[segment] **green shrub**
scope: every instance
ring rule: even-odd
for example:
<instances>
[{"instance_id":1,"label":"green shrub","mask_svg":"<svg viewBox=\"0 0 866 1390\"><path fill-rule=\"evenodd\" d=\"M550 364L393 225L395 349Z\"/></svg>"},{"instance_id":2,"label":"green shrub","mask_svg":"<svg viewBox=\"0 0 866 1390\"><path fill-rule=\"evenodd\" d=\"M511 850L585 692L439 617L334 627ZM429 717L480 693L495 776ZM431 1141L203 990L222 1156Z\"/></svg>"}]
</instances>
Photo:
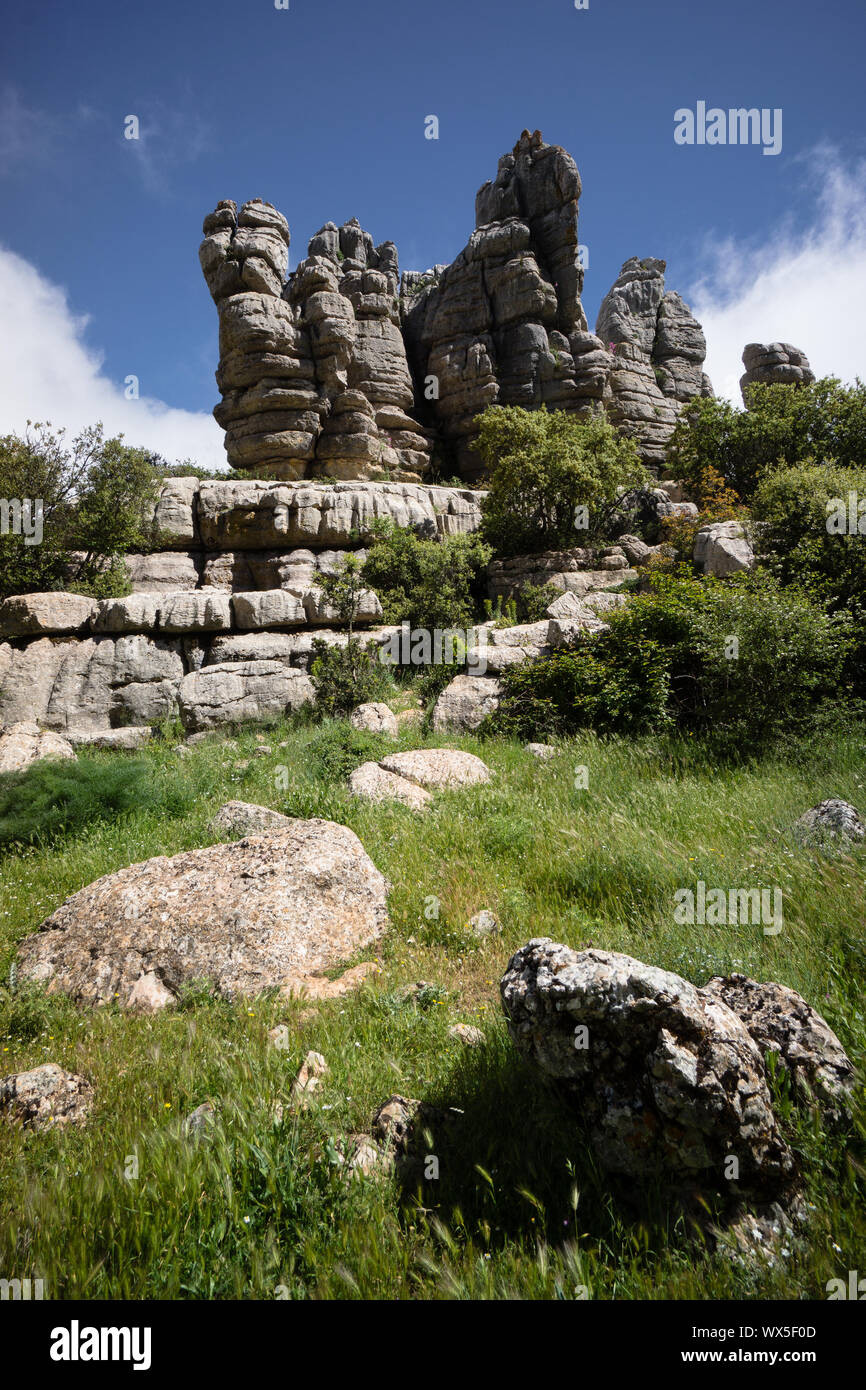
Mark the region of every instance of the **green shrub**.
<instances>
[{"instance_id":1,"label":"green shrub","mask_svg":"<svg viewBox=\"0 0 866 1390\"><path fill-rule=\"evenodd\" d=\"M584 727L616 732L661 731L670 721L666 707L669 678L665 653L653 643L625 644L619 649L588 639L573 649L557 651L537 662L506 667L502 674L503 697L492 723L497 731L522 739L571 734Z\"/></svg>"},{"instance_id":2,"label":"green shrub","mask_svg":"<svg viewBox=\"0 0 866 1390\"><path fill-rule=\"evenodd\" d=\"M483 504L482 534L499 554L506 555L572 546L605 534L610 515L614 511L618 486L636 487L648 480L633 443L623 437L603 418L582 419L567 412L491 406L477 420L479 432L473 446L481 455L489 475L488 492ZM588 529L577 528L579 506L588 508Z\"/></svg>"},{"instance_id":3,"label":"green shrub","mask_svg":"<svg viewBox=\"0 0 866 1390\"><path fill-rule=\"evenodd\" d=\"M191 794L154 779L152 770L146 762L114 759L110 762L84 760L75 762L46 760L35 763L23 772L0 774L0 848L49 841L63 834L77 834L94 822L114 820L134 811L159 808L167 816L183 815L189 808Z\"/></svg>"},{"instance_id":4,"label":"green shrub","mask_svg":"<svg viewBox=\"0 0 866 1390\"><path fill-rule=\"evenodd\" d=\"M0 536L0 595L63 588L68 581L81 592L91 592L90 586L122 582L117 560L125 552L146 547L152 537L152 518L160 481L151 452L124 445L121 436L105 440L101 424L85 429L67 446L64 431L53 431L48 424L36 423L22 437L12 433L0 438L0 499L42 501L42 540L28 546L25 536L9 530ZM102 576L105 569L112 569L113 579L106 582Z\"/></svg>"},{"instance_id":5,"label":"green shrub","mask_svg":"<svg viewBox=\"0 0 866 1390\"><path fill-rule=\"evenodd\" d=\"M393 751L393 740L384 735L352 728L349 724L341 722L330 722L321 729L312 740L309 746L313 767L325 781L345 782L350 773L366 761L377 761L389 751Z\"/></svg>"},{"instance_id":6,"label":"green shrub","mask_svg":"<svg viewBox=\"0 0 866 1390\"><path fill-rule=\"evenodd\" d=\"M866 499L866 467L851 468L807 462L792 468L775 470L762 478L753 499L752 514L761 524L760 535L761 560L784 585L794 584L809 590L833 612L847 612L855 635L846 672L859 695L866 693L866 534L847 531L849 493L855 493L858 499ZM834 514L841 505L843 529Z\"/></svg>"},{"instance_id":7,"label":"green shrub","mask_svg":"<svg viewBox=\"0 0 866 1390\"><path fill-rule=\"evenodd\" d=\"M809 726L826 695L838 693L852 639L850 619L844 614L831 616L805 593L795 588L782 588L770 574L741 575L725 581L697 579L683 572L653 575L649 592L632 597L625 608L609 615L610 632L583 639L574 650L559 652L540 662L503 671L504 696L494 725L517 735L569 733L585 726L605 731L654 732L675 726L683 733L707 735L721 745L751 752L781 736Z\"/></svg>"},{"instance_id":8,"label":"green shrub","mask_svg":"<svg viewBox=\"0 0 866 1390\"><path fill-rule=\"evenodd\" d=\"M358 704L379 700L390 686L389 676L379 657L377 648L370 654L357 637L350 636L345 646L331 645L320 638L313 642L314 655L310 665L310 676L316 691L316 712L322 717L332 717L349 714Z\"/></svg>"},{"instance_id":9,"label":"green shrub","mask_svg":"<svg viewBox=\"0 0 866 1390\"><path fill-rule=\"evenodd\" d=\"M473 623L482 601L486 568L492 552L477 535L460 534L436 539L422 539L412 530L395 526L393 522L382 520L373 523L371 544L363 570L364 582L380 596L386 623L395 624L408 622L412 629L436 630L465 629Z\"/></svg>"},{"instance_id":10,"label":"green shrub","mask_svg":"<svg viewBox=\"0 0 866 1390\"><path fill-rule=\"evenodd\" d=\"M700 488L702 470L712 467L746 502L752 495L763 474L780 463L793 466L810 457L822 462L833 460L843 466L866 466L866 386L859 381L847 387L835 378L825 378L810 385L754 384L749 390L749 410L740 409L720 398L695 399L680 417L669 446L667 462L675 477L683 479L692 491Z\"/></svg>"}]
</instances>

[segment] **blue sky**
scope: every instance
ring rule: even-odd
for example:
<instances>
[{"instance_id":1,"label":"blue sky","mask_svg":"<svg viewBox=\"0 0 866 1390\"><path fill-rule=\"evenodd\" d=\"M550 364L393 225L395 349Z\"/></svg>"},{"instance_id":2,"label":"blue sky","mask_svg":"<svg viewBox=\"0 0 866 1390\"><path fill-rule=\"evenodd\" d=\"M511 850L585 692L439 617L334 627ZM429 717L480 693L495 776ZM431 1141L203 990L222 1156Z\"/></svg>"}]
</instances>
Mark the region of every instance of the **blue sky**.
<instances>
[{"instance_id":1,"label":"blue sky","mask_svg":"<svg viewBox=\"0 0 866 1390\"><path fill-rule=\"evenodd\" d=\"M221 435L206 417L216 400L217 319L196 260L202 219L221 197L269 199L289 218L293 267L322 222L357 216L377 241L395 240L404 270L454 258L474 226L474 194L526 126L572 152L582 175L580 238L590 254L584 300L591 327L602 297L629 255L665 257L668 287L680 290L704 316L716 386L735 383L745 341L787 339L806 349L818 371L866 377L866 200L864 196L866 8L860 0L736 0L707 6L695 0L593 0L579 12L571 0L440 0L436 2L293 0L284 12L270 1L9 2L0 85L0 292L8 314L0 360L0 430L21 426L26 415L77 425L76 411L120 421L130 442L153 442L166 454L219 456ZM677 146L673 112L701 100L711 106L783 109L783 146L775 158L756 147ZM140 378L141 401L122 400L126 375ZM139 116L141 140L124 140L124 117ZM424 139L424 117L439 117L440 140Z\"/></svg>"}]
</instances>

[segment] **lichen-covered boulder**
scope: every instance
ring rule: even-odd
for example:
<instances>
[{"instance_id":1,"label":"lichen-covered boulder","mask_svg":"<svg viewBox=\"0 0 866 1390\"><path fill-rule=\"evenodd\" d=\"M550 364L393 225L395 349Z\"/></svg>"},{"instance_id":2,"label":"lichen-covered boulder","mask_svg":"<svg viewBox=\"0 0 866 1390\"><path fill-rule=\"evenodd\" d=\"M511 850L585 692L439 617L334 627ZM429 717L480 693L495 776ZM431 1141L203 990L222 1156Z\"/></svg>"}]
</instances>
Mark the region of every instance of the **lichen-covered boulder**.
<instances>
[{"instance_id":1,"label":"lichen-covered boulder","mask_svg":"<svg viewBox=\"0 0 866 1390\"><path fill-rule=\"evenodd\" d=\"M512 957L501 983L502 1001L514 1042L570 1095L589 1127L592 1143L602 1165L615 1173L676 1179L701 1175L722 1183L728 1158L737 1158L741 1179L770 1188L789 1178L795 1164L775 1117L761 1053L743 1021L716 994L701 991L678 976L621 954L592 949L578 952L547 939L533 939Z\"/></svg>"},{"instance_id":2,"label":"lichen-covered boulder","mask_svg":"<svg viewBox=\"0 0 866 1390\"><path fill-rule=\"evenodd\" d=\"M185 985L207 979L225 996L254 995L326 971L377 939L387 926L386 881L366 853L358 837L347 827L323 820L295 820L279 831L135 864L101 878L71 896L19 948L19 976L65 993L81 1004L100 1005L116 1000L122 1007L153 1011L173 1003Z\"/></svg>"}]
</instances>

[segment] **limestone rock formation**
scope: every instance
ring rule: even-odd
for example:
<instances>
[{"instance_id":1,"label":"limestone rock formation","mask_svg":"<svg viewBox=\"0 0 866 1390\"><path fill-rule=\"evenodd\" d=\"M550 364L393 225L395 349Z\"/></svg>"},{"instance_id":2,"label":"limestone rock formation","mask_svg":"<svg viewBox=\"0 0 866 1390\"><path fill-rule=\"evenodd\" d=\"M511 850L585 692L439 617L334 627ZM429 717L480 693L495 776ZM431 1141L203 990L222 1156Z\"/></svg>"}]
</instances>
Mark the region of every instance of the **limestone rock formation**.
<instances>
[{"instance_id":1,"label":"limestone rock formation","mask_svg":"<svg viewBox=\"0 0 866 1390\"><path fill-rule=\"evenodd\" d=\"M11 596L0 602L0 637L7 638L76 634L85 631L96 607L94 600L77 594L62 592L46 592Z\"/></svg>"},{"instance_id":2,"label":"limestone rock formation","mask_svg":"<svg viewBox=\"0 0 866 1390\"><path fill-rule=\"evenodd\" d=\"M222 201L205 220L199 261L220 316L220 358L216 379L223 398L213 413L225 430L229 463L274 479L424 477L434 449L444 470L475 480L483 467L472 445L475 419L488 405L546 406L588 415L604 409L633 436L648 463L660 463L680 405L695 395L712 392L703 370L704 334L679 295L664 289L664 261L630 259L603 304L595 334L590 332L581 302L585 261L578 240L579 171L567 151L526 130L476 196L475 230L453 263L399 276L397 250L392 242L374 243L354 218L342 226L328 221L309 243L307 256L287 279L289 231L285 218L270 203Z\"/></svg>"},{"instance_id":3,"label":"limestone rock formation","mask_svg":"<svg viewBox=\"0 0 866 1390\"><path fill-rule=\"evenodd\" d=\"M671 1181L701 1175L722 1183L727 1158L737 1157L742 1180L773 1189L788 1180L795 1166L774 1114L762 1056L743 1021L713 993L702 991L672 973L652 967L623 954L593 949L577 952L546 939L534 939L512 957L500 986L503 1005L515 1043L573 1098L587 1124L598 1159L609 1171L640 1177L654 1174Z\"/></svg>"},{"instance_id":4,"label":"limestone rock formation","mask_svg":"<svg viewBox=\"0 0 866 1390\"><path fill-rule=\"evenodd\" d=\"M754 383L795 385L813 383L815 377L805 353L788 343L775 342L768 345L755 343L747 344L743 352L742 358L746 371L739 380L744 403L748 409L748 387Z\"/></svg>"},{"instance_id":5,"label":"limestone rock formation","mask_svg":"<svg viewBox=\"0 0 866 1390\"><path fill-rule=\"evenodd\" d=\"M399 323L397 251L390 241L376 247L354 218L340 228L329 222L310 240L308 256L287 279L289 231L285 218L271 205L255 198L238 209L235 203L225 199L204 221L200 262L220 318L220 361L216 377L223 399L213 412L225 431L229 463L274 478L299 479L313 471L336 479L382 477L393 471L409 480L421 478L429 466L430 444L412 415L414 391Z\"/></svg>"},{"instance_id":6,"label":"limestone rock formation","mask_svg":"<svg viewBox=\"0 0 866 1390\"><path fill-rule=\"evenodd\" d=\"M0 725L0 773L17 772L23 771L33 763L45 759L75 760L76 754L73 746L67 739L53 732L40 730L38 725L29 721L22 721L4 728Z\"/></svg>"},{"instance_id":7,"label":"limestone rock formation","mask_svg":"<svg viewBox=\"0 0 866 1390\"><path fill-rule=\"evenodd\" d=\"M19 948L20 977L45 984L50 992L64 991L80 1003L98 1005L117 999L122 1007L154 1010L172 1004L185 984L207 978L226 996L253 995L329 969L379 937L387 925L386 881L370 860L357 836L347 827L322 820L296 820L280 831L138 863L99 879L67 899Z\"/></svg>"},{"instance_id":8,"label":"limestone rock formation","mask_svg":"<svg viewBox=\"0 0 866 1390\"><path fill-rule=\"evenodd\" d=\"M97 601L62 592L9 597L0 609L0 651L0 726L26 721L62 733L73 742L133 747L149 736L149 725L180 714L192 732L232 719L283 713L313 698L306 674L316 641L345 646L348 637L320 586L321 576L338 572L349 552L363 562L372 523L382 517L428 538L476 531L482 495L463 488L429 487L403 483L344 483L206 482L166 479L155 507L159 527L154 554L127 557L135 591L126 597ZM390 641L394 629L380 626L382 611L378 597L368 590L361 597L356 618L358 640L375 646Z\"/></svg>"},{"instance_id":9,"label":"limestone rock formation","mask_svg":"<svg viewBox=\"0 0 866 1390\"><path fill-rule=\"evenodd\" d=\"M707 346L701 327L677 292L665 290L665 261L633 257L624 263L619 276L601 304L596 325L597 336L613 357L605 389L605 405L609 418L634 439L644 462L651 466L661 465L681 407L692 397L712 395L712 388L703 370Z\"/></svg>"},{"instance_id":10,"label":"limestone rock formation","mask_svg":"<svg viewBox=\"0 0 866 1390\"><path fill-rule=\"evenodd\" d=\"M0 1079L0 1114L8 1122L30 1130L59 1128L85 1123L94 1103L94 1087L83 1077L66 1071L55 1063L45 1063L29 1071L12 1074Z\"/></svg>"},{"instance_id":11,"label":"limestone rock formation","mask_svg":"<svg viewBox=\"0 0 866 1390\"><path fill-rule=\"evenodd\" d=\"M462 477L475 478L481 473L481 460L471 448L475 417L488 405L550 406L588 414L601 401L609 360L601 342L589 334L580 298L584 277L578 240L578 202L581 191L580 175L571 156L559 146L545 144L540 133L524 131L513 151L501 158L496 179L483 185L476 198L476 228L465 248L451 265L421 275L405 273L402 281L403 327L415 376L430 404L430 421L438 427Z\"/></svg>"},{"instance_id":12,"label":"limestone rock formation","mask_svg":"<svg viewBox=\"0 0 866 1390\"><path fill-rule=\"evenodd\" d=\"M700 529L696 535L693 555L694 561L704 574L721 577L744 570L751 570L755 564L755 555L743 525L735 521L709 523Z\"/></svg>"}]
</instances>

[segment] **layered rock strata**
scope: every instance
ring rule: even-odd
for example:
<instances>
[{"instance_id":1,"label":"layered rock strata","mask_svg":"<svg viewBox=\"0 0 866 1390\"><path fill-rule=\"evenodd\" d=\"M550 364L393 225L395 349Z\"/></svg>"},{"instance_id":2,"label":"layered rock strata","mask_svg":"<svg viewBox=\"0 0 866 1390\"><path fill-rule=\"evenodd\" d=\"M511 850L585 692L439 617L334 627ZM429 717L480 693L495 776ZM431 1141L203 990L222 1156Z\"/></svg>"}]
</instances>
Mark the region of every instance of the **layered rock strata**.
<instances>
[{"instance_id":1,"label":"layered rock strata","mask_svg":"<svg viewBox=\"0 0 866 1390\"><path fill-rule=\"evenodd\" d=\"M601 308L596 334L590 332L581 300L586 250L577 242L581 175L565 149L545 143L540 132L525 132L476 195L475 230L453 263L399 276L397 249L389 240L377 246L355 219L339 227L330 221L310 240L307 257L287 276L289 233L287 221L270 203L222 201L205 219L200 263L220 316L220 357L216 380L223 397L214 414L225 431L230 464L285 481L309 477L422 479L431 468L472 481L481 475L482 463L473 445L476 418L489 404L558 408L586 416L604 410L634 438L647 464L659 464L682 403L711 389L702 369L705 352L704 334L679 295L665 289L663 260L628 260Z\"/></svg>"}]
</instances>

